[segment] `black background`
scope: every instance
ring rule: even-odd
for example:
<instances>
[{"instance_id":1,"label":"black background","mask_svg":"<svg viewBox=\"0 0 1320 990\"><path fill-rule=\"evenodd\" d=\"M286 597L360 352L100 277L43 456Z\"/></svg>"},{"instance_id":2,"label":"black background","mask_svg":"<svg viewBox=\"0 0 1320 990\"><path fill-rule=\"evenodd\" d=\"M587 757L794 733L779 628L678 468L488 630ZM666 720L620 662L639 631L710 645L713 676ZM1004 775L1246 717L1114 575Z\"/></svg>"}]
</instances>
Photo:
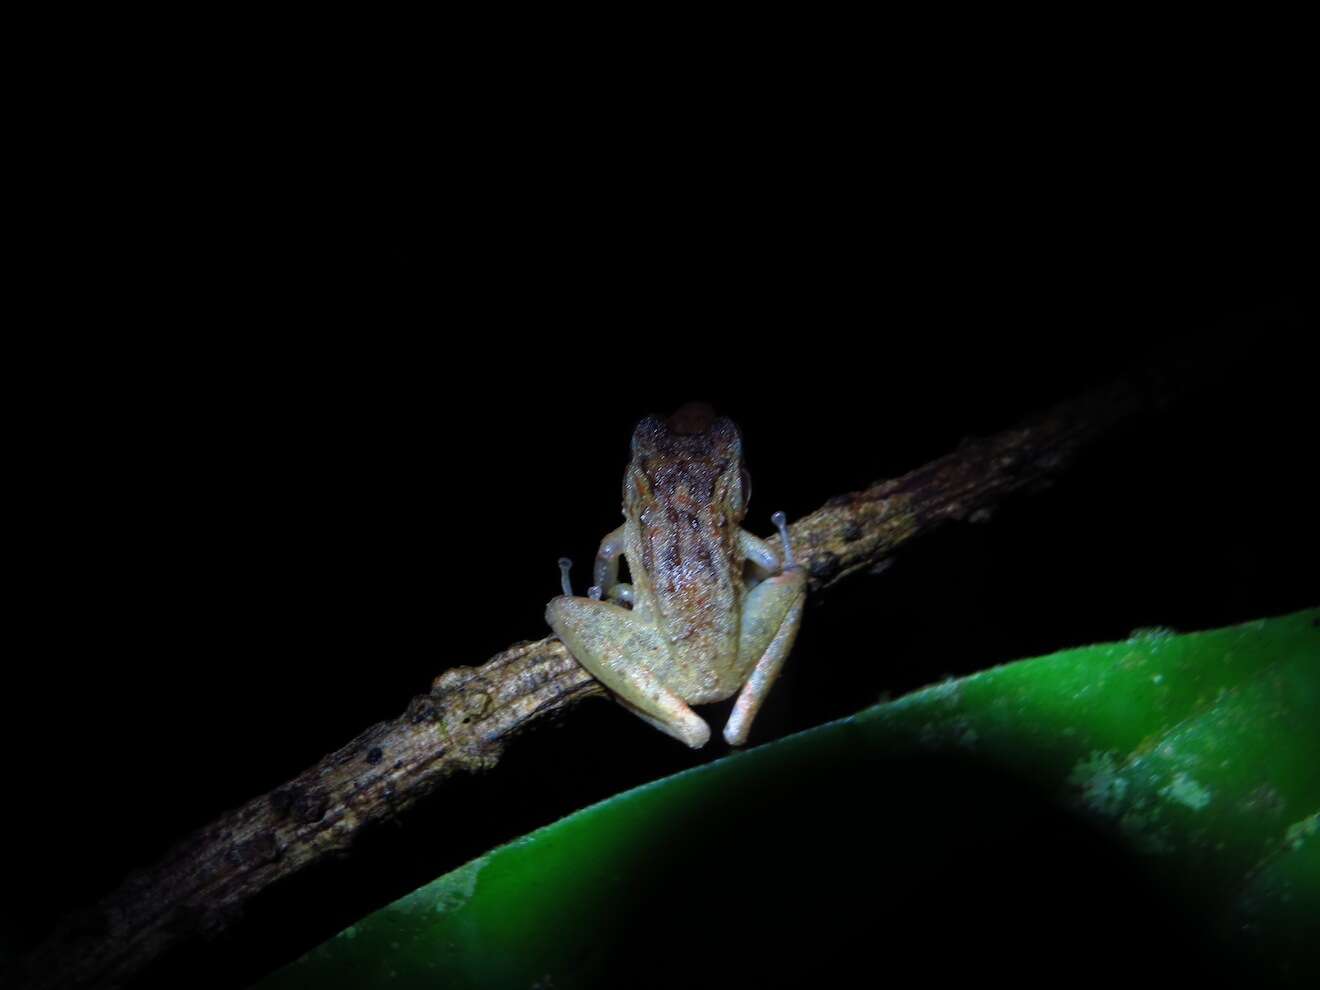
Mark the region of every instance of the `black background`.
<instances>
[{"instance_id":1,"label":"black background","mask_svg":"<svg viewBox=\"0 0 1320 990\"><path fill-rule=\"evenodd\" d=\"M344 201L345 173L214 161L196 182L168 172L144 182L151 209L90 195L80 277L52 290L52 312L103 328L93 339L48 337L18 369L36 395L15 424L33 465L12 481L27 498L17 534L37 549L21 578L20 619L33 630L10 653L9 748L9 930L34 939L63 907L97 896L196 826L289 778L376 721L394 717L447 666L480 663L512 642L544 636L543 603L557 591L556 557L573 556L580 585L600 536L616 525L630 429L641 416L705 398L740 423L755 490L747 527L765 535L775 508L797 518L830 497L906 471L1138 364L1208 356L1228 372L1184 405L1113 433L1045 492L1007 503L987 525L952 527L908 547L883 575L858 577L811 602L795 653L753 731L754 745L942 678L1155 625L1197 630L1316 605L1312 263L1302 202L1252 183L1226 206L1214 181L1189 183L1186 168L1121 155L1085 173L907 152L863 159L836 147L835 168L698 167L686 160L552 167L532 148L488 160L471 150L456 171L379 168ZM521 739L489 778L463 781L309 885L277 940L263 936L263 911L188 981L240 982L328 936L363 913L497 844L627 787L721 755L722 741L695 755L602 701ZM1022 908L999 875L956 912L927 890L930 925L905 918L901 939L923 952L979 931L1000 934ZM717 899L723 880L712 863L739 840L713 821L709 835L656 837L659 846L696 850L691 881ZM1035 809L1025 839L1009 830L993 848L1008 859L1091 841ZM1096 868L1060 909L1108 920L1130 876ZM877 832L876 861L857 870L882 878L918 839ZM867 932L842 953L901 952L882 932ZM823 782L788 780L784 800L808 802ZM884 809L866 805L856 815L880 828ZM1018 876L1044 878L1053 867L1029 862ZM820 922L799 917L805 946Z\"/></svg>"}]
</instances>

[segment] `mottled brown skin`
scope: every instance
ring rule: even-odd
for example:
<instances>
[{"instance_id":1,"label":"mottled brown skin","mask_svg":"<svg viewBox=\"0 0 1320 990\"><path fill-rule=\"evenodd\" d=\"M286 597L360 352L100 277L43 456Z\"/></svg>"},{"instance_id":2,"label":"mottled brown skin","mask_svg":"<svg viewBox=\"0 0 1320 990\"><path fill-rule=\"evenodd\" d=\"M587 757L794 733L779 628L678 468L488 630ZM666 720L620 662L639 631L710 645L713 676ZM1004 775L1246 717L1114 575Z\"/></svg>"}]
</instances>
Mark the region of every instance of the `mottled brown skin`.
<instances>
[{"instance_id":1,"label":"mottled brown skin","mask_svg":"<svg viewBox=\"0 0 1320 990\"><path fill-rule=\"evenodd\" d=\"M641 560L641 568L633 577L636 616L651 618L667 641L683 644L666 682L691 703L724 700L742 684L741 671L719 661L736 653L745 560L737 535L745 514L740 435L729 419L714 420L706 432L676 433L654 416L640 422L633 436L633 457L626 474L624 553L631 560Z\"/></svg>"}]
</instances>

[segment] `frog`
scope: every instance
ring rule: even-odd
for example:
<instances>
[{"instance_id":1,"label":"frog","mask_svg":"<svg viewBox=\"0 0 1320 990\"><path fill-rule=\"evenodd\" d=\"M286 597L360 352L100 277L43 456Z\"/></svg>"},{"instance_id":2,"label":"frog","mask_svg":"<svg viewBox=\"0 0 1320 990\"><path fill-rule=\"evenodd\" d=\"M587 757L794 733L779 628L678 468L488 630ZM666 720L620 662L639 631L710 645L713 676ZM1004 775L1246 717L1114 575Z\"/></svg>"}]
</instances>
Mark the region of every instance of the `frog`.
<instances>
[{"instance_id":1,"label":"frog","mask_svg":"<svg viewBox=\"0 0 1320 990\"><path fill-rule=\"evenodd\" d=\"M690 707L737 698L722 733L729 746L745 746L754 720L791 651L802 621L808 576L794 554L784 512L772 515L782 549L742 528L750 495L750 478L743 462L741 433L733 422L705 403L687 403L666 419L648 415L634 429L623 488L623 524L601 539L586 597L573 595L570 577L571 560L560 558L562 594L548 602L545 620L572 655L627 709L657 729L695 749L705 746L711 735L709 724ZM631 581L620 581L620 562L626 562Z\"/></svg>"}]
</instances>

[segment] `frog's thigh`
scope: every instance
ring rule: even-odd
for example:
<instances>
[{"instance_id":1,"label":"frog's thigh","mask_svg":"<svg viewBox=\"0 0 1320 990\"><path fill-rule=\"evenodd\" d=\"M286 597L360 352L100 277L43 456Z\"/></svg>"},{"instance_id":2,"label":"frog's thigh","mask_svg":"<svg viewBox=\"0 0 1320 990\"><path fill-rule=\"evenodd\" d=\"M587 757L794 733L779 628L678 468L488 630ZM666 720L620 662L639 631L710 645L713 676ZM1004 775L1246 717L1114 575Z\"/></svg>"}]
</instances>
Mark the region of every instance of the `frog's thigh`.
<instances>
[{"instance_id":1,"label":"frog's thigh","mask_svg":"<svg viewBox=\"0 0 1320 990\"><path fill-rule=\"evenodd\" d=\"M739 657L742 664L755 663L738 697L723 734L730 746L745 744L752 723L791 649L800 625L806 592L806 575L802 567L793 567L755 587L746 597L740 630Z\"/></svg>"},{"instance_id":2,"label":"frog's thigh","mask_svg":"<svg viewBox=\"0 0 1320 990\"><path fill-rule=\"evenodd\" d=\"M669 660L667 646L654 628L638 620L633 613L612 603L584 598L562 596L551 600L547 607L546 620L575 658L632 710L656 727L694 748L702 747L709 740L710 728L681 698L662 683L652 671L663 668Z\"/></svg>"}]
</instances>

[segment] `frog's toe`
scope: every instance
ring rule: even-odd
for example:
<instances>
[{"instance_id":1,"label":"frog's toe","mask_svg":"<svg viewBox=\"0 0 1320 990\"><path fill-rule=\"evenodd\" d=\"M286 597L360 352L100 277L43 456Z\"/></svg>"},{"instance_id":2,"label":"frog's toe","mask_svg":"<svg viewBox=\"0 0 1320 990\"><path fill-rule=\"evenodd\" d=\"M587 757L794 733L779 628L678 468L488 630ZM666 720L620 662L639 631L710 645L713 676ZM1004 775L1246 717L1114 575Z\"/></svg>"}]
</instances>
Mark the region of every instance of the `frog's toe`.
<instances>
[{"instance_id":1,"label":"frog's toe","mask_svg":"<svg viewBox=\"0 0 1320 990\"><path fill-rule=\"evenodd\" d=\"M692 749L699 749L704 747L710 739L711 732L707 723L697 716L694 723L686 723L681 730L682 734L678 737Z\"/></svg>"},{"instance_id":2,"label":"frog's toe","mask_svg":"<svg viewBox=\"0 0 1320 990\"><path fill-rule=\"evenodd\" d=\"M637 705L620 696L615 698L626 709L660 731L682 742L693 749L703 748L709 741L711 734L710 726L699 716L689 708L682 704L670 706L664 718L649 714Z\"/></svg>"}]
</instances>

